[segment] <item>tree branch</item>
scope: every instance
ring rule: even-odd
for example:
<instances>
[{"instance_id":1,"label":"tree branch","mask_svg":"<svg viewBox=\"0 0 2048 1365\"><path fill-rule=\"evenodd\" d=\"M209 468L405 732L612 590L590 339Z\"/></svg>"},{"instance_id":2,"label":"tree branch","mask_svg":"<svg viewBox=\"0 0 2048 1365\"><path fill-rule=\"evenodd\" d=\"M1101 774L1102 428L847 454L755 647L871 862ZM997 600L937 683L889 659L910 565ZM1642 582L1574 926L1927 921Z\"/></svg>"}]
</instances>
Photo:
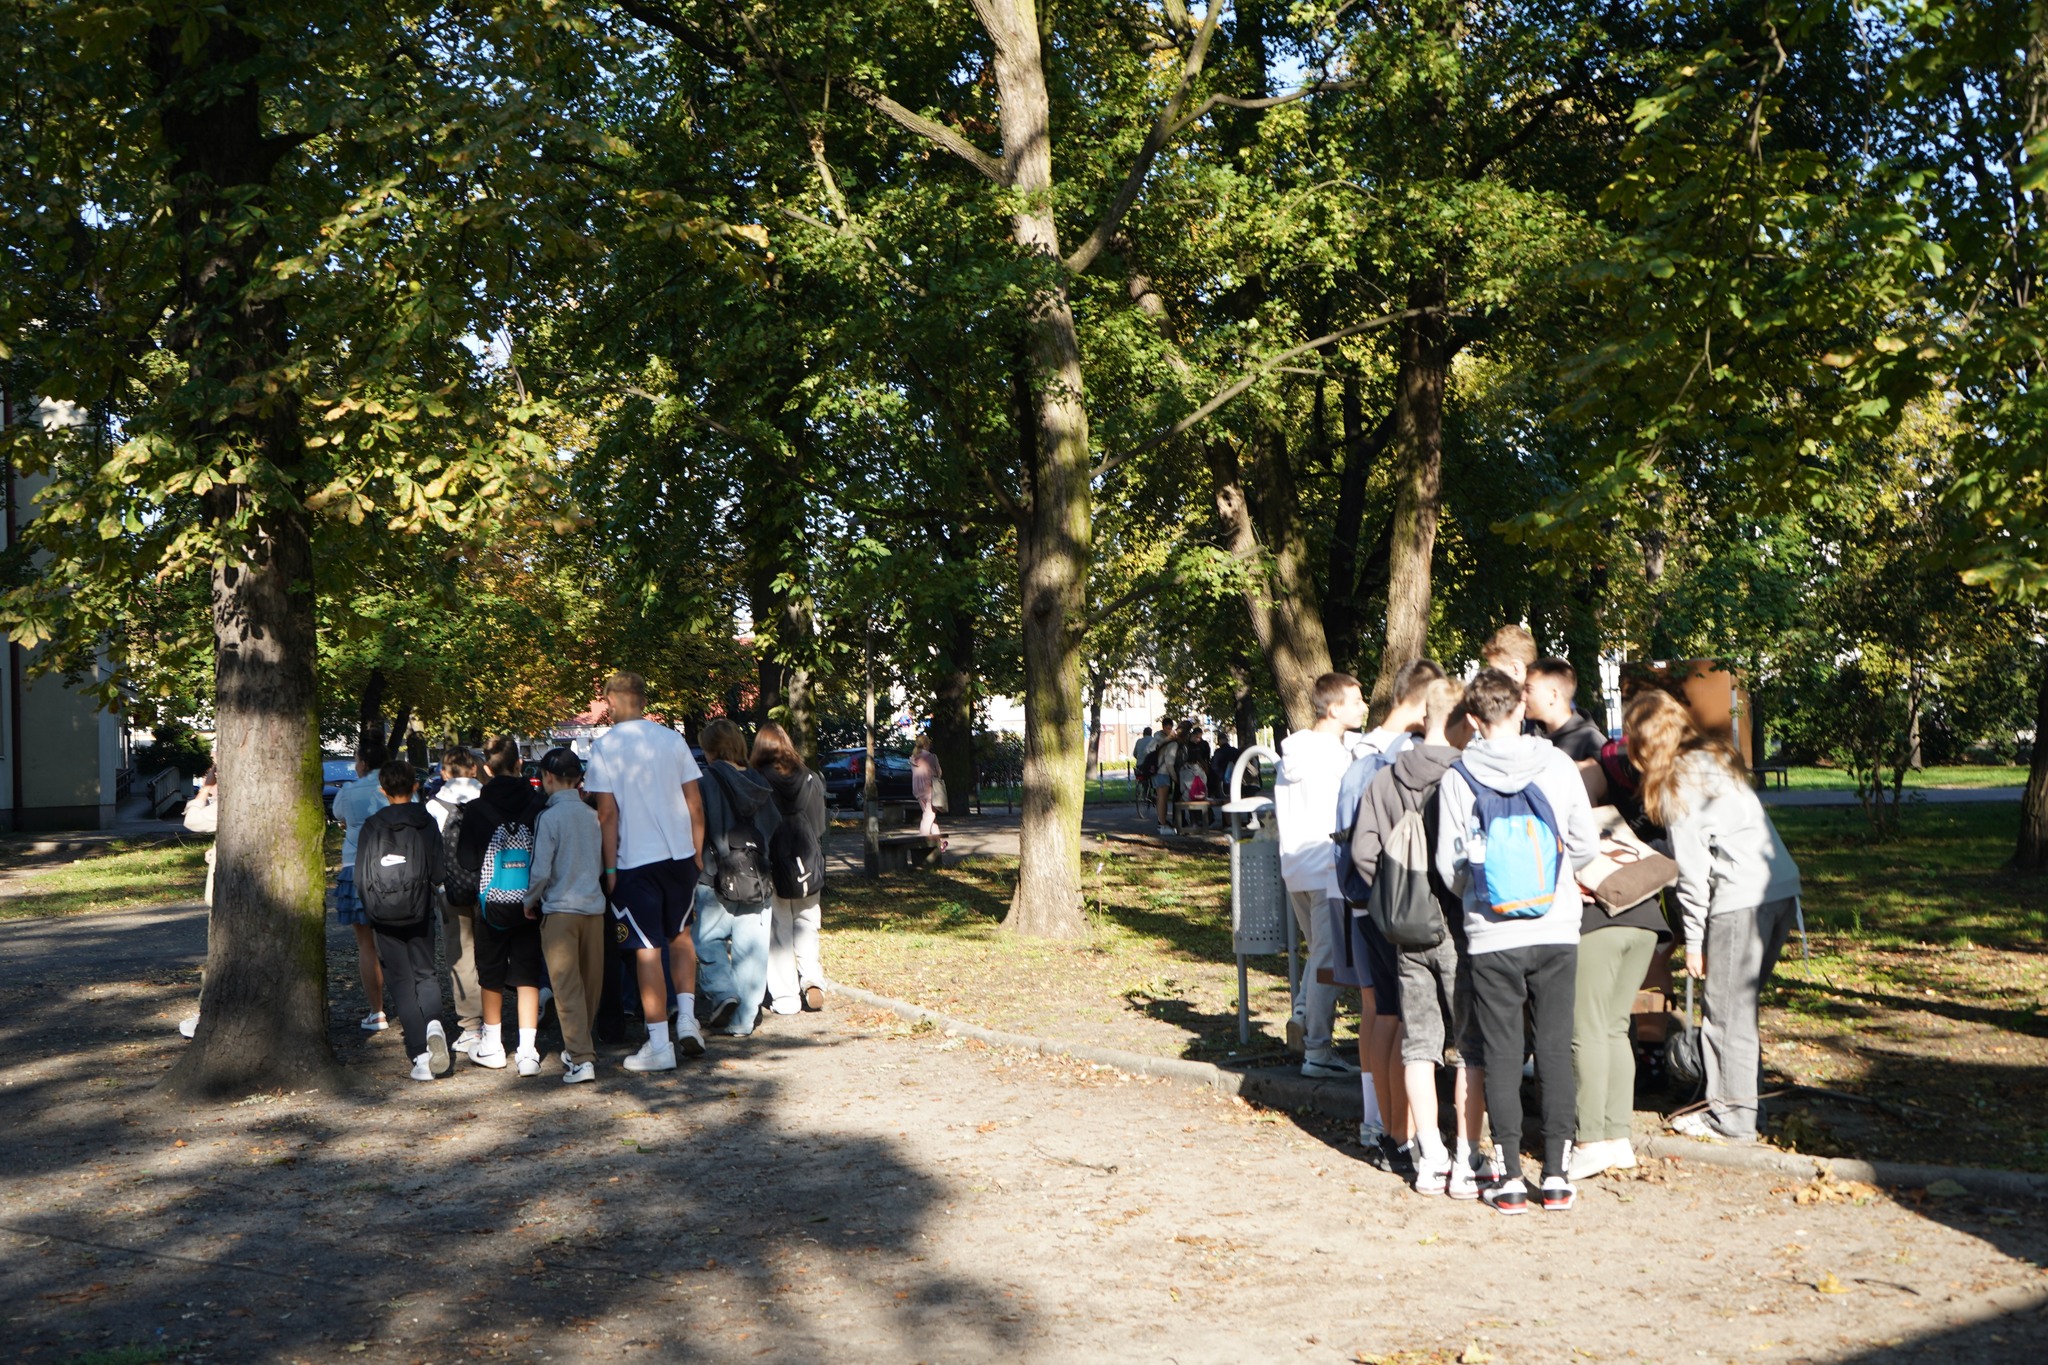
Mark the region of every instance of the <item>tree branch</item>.
<instances>
[{"instance_id":1,"label":"tree branch","mask_svg":"<svg viewBox=\"0 0 2048 1365\"><path fill-rule=\"evenodd\" d=\"M1199 121L1212 109L1220 106L1259 111L1271 109L1319 94L1338 92L1355 88L1364 83L1364 77L1340 80L1317 82L1300 88L1285 95L1248 99L1216 94L1210 95L1198 106L1174 125L1168 136L1176 135Z\"/></svg>"},{"instance_id":2,"label":"tree branch","mask_svg":"<svg viewBox=\"0 0 2048 1365\"><path fill-rule=\"evenodd\" d=\"M1442 308L1427 307L1399 310L1357 323L1281 352L1258 365L1169 428L1116 455L1106 457L1093 472L1093 478L1101 478L1125 462L1183 434L1294 357L1319 349L1344 339L1416 317L1456 315Z\"/></svg>"},{"instance_id":3,"label":"tree branch","mask_svg":"<svg viewBox=\"0 0 2048 1365\"><path fill-rule=\"evenodd\" d=\"M1183 61L1176 89L1160 112L1115 197L1091 233L1063 262L1069 274L1080 275L1089 267L1109 243L1123 217L1137 198L1157 156L1172 138L1190 88L1203 69L1211 41L1219 23L1224 0L1211 0L1193 44Z\"/></svg>"}]
</instances>

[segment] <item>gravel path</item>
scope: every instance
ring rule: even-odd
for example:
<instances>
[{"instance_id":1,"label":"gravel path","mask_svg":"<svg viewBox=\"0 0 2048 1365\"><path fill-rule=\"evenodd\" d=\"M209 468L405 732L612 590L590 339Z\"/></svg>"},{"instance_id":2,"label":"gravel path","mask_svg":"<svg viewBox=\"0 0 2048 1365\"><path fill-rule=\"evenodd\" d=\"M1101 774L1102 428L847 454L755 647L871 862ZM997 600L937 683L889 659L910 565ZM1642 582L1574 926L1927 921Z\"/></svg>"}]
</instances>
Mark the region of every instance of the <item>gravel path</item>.
<instances>
[{"instance_id":1,"label":"gravel path","mask_svg":"<svg viewBox=\"0 0 2048 1365\"><path fill-rule=\"evenodd\" d=\"M286 1095L208 1111L166 1108L148 1090L182 1046L171 1027L190 999L204 918L192 909L83 917L0 928L0 1114L10 1137L0 1191L0 1277L12 1360L64 1360L136 1346L192 1360L700 1359L705 1360L1448 1360L2039 1361L2048 1347L2048 1245L2039 1208L1858 1194L1801 1205L1799 1181L1652 1162L1631 1182L1592 1181L1576 1212L1514 1219L1412 1194L1359 1162L1340 1131L1112 1070L997 1050L851 1006L778 1021L669 1077L631 1078L604 1057L596 1086L563 1088L555 1061L535 1080L466 1068L431 1086L404 1081L396 1036L339 1039L357 1085L344 1096ZM357 1012L352 987L334 1006L337 1022Z\"/></svg>"}]
</instances>

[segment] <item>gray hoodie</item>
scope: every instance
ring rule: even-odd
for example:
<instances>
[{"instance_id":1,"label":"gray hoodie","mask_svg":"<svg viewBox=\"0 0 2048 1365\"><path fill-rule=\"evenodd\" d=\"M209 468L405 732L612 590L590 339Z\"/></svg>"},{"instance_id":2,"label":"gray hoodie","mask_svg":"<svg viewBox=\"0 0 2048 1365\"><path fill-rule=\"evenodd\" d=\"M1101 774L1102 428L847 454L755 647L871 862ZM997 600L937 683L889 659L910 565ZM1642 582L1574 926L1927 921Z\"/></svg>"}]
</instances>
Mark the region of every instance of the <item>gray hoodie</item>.
<instances>
[{"instance_id":1,"label":"gray hoodie","mask_svg":"<svg viewBox=\"0 0 2048 1365\"><path fill-rule=\"evenodd\" d=\"M529 882L528 904L538 899L545 913L595 915L606 909L600 878L601 846L599 819L577 790L562 790L549 796L536 822L534 851Z\"/></svg>"},{"instance_id":2,"label":"gray hoodie","mask_svg":"<svg viewBox=\"0 0 2048 1365\"><path fill-rule=\"evenodd\" d=\"M1676 887L1688 944L1704 944L1708 916L1801 896L1800 873L1753 789L1709 755L1697 753L1682 758L1678 794L1682 810L1667 827L1680 875Z\"/></svg>"},{"instance_id":3,"label":"gray hoodie","mask_svg":"<svg viewBox=\"0 0 2048 1365\"><path fill-rule=\"evenodd\" d=\"M1470 864L1484 862L1484 836L1478 822L1472 790L1457 770L1446 771L1438 787L1438 839L1435 864L1444 883L1462 896L1469 951L1476 954L1541 945L1576 945L1581 930L1580 893L1570 871L1587 865L1597 853L1598 837L1584 783L1571 759L1542 737L1518 735L1498 740L1476 739L1463 753L1463 764L1485 785L1501 793L1519 792L1533 782L1547 799L1558 822L1567 861L1567 873L1560 877L1551 910L1531 918L1505 918L1481 907Z\"/></svg>"}]
</instances>

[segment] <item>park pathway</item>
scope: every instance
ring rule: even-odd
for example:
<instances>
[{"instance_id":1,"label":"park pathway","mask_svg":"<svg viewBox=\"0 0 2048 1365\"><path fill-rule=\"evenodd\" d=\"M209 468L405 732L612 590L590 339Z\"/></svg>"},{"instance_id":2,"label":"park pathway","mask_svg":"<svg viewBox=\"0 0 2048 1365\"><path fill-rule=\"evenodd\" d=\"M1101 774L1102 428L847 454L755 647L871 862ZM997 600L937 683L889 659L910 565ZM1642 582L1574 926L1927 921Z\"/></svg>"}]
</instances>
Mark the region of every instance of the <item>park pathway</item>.
<instances>
[{"instance_id":1,"label":"park pathway","mask_svg":"<svg viewBox=\"0 0 2048 1365\"><path fill-rule=\"evenodd\" d=\"M2043 1212L1932 1198L1796 1201L1802 1182L1652 1161L1638 1181L1591 1183L1577 1212L1512 1219L1411 1193L1359 1162L1342 1132L1106 1069L995 1049L852 1007L780 1020L669 1077L631 1078L608 1051L595 1086L563 1088L555 1061L535 1080L466 1068L431 1086L404 1081L395 1032L367 1040L352 1030L354 983L338 980L334 1031L355 1086L343 1096L286 1095L187 1111L154 1101L149 1085L173 1062L203 943L203 911L190 907L0 925L0 1116L8 1135L0 1210L9 1357L196 1360L1227 1361L1347 1361L1406 1349L1408 1361L1744 1360L2039 1362L2048 1339ZM329 959L341 979L351 962L336 934Z\"/></svg>"}]
</instances>

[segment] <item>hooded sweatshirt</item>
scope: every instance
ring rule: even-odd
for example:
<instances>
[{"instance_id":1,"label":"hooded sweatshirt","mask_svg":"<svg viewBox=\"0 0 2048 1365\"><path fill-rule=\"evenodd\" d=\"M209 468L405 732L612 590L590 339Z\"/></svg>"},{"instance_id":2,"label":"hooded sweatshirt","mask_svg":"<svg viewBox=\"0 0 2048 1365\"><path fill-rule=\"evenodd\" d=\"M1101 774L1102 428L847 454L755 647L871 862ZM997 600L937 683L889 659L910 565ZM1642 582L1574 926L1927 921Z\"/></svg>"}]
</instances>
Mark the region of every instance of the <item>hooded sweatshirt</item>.
<instances>
[{"instance_id":1,"label":"hooded sweatshirt","mask_svg":"<svg viewBox=\"0 0 2048 1365\"><path fill-rule=\"evenodd\" d=\"M1402 817L1412 811L1423 811L1432 849L1437 846L1436 790L1443 776L1461 755L1453 746L1427 744L1419 738L1404 748L1392 765L1375 776L1361 801L1351 843L1352 860L1370 882L1376 874L1384 841ZM1461 904L1436 875L1430 879L1449 925L1456 926L1456 932L1462 939Z\"/></svg>"},{"instance_id":2,"label":"hooded sweatshirt","mask_svg":"<svg viewBox=\"0 0 2048 1365\"><path fill-rule=\"evenodd\" d=\"M812 848L822 856L822 841L827 828L825 792L822 780L807 767L786 773L770 766L753 770L757 780L765 780L773 795L775 808L781 820L797 825L805 832Z\"/></svg>"},{"instance_id":3,"label":"hooded sweatshirt","mask_svg":"<svg viewBox=\"0 0 2048 1365\"><path fill-rule=\"evenodd\" d=\"M765 850L767 840L780 820L767 780L754 770L738 768L718 760L709 760L699 787L705 811L705 831L701 884L710 885L721 864L717 843L724 841L731 827L752 821L755 825Z\"/></svg>"},{"instance_id":4,"label":"hooded sweatshirt","mask_svg":"<svg viewBox=\"0 0 2048 1365\"><path fill-rule=\"evenodd\" d=\"M579 790L565 789L549 795L536 823L529 884L529 905L537 897L546 914L601 914L606 907L601 882L601 828L595 811L585 803Z\"/></svg>"},{"instance_id":5,"label":"hooded sweatshirt","mask_svg":"<svg viewBox=\"0 0 2048 1365\"><path fill-rule=\"evenodd\" d=\"M447 780L427 804L428 811L435 819L445 838L452 836L460 816L460 807L476 798L481 793L481 783L475 777L455 777Z\"/></svg>"},{"instance_id":6,"label":"hooded sweatshirt","mask_svg":"<svg viewBox=\"0 0 2048 1365\"><path fill-rule=\"evenodd\" d=\"M1538 916L1517 919L1500 916L1482 907L1470 864L1484 861L1484 842L1472 789L1456 770L1446 771L1438 787L1439 831L1435 863L1443 882L1461 896L1469 949L1474 954L1545 945L1576 945L1581 931L1580 894L1572 871L1589 863L1597 853L1597 833L1585 787L1573 761L1542 737L1518 735L1497 740L1478 738L1463 753L1464 764L1480 782L1500 793L1516 793L1534 783L1547 799L1557 820L1566 861L1550 911Z\"/></svg>"},{"instance_id":7,"label":"hooded sweatshirt","mask_svg":"<svg viewBox=\"0 0 2048 1365\"><path fill-rule=\"evenodd\" d=\"M1607 739L1606 733L1583 713L1574 711L1568 719L1554 730L1547 732L1547 737L1553 745L1575 761L1597 759Z\"/></svg>"},{"instance_id":8,"label":"hooded sweatshirt","mask_svg":"<svg viewBox=\"0 0 2048 1365\"><path fill-rule=\"evenodd\" d=\"M1694 753L1682 758L1678 794L1682 809L1667 827L1680 876L1675 888L1689 944L1704 944L1707 917L1712 914L1753 907L1801 895L1800 873L1753 789L1708 754Z\"/></svg>"},{"instance_id":9,"label":"hooded sweatshirt","mask_svg":"<svg viewBox=\"0 0 2048 1365\"><path fill-rule=\"evenodd\" d=\"M1274 795L1283 880L1290 891L1309 893L1333 899L1343 896L1335 874L1335 847L1330 837L1337 827L1337 805L1342 782L1360 737L1354 732L1340 735L1308 730L1294 732L1283 741Z\"/></svg>"}]
</instances>

